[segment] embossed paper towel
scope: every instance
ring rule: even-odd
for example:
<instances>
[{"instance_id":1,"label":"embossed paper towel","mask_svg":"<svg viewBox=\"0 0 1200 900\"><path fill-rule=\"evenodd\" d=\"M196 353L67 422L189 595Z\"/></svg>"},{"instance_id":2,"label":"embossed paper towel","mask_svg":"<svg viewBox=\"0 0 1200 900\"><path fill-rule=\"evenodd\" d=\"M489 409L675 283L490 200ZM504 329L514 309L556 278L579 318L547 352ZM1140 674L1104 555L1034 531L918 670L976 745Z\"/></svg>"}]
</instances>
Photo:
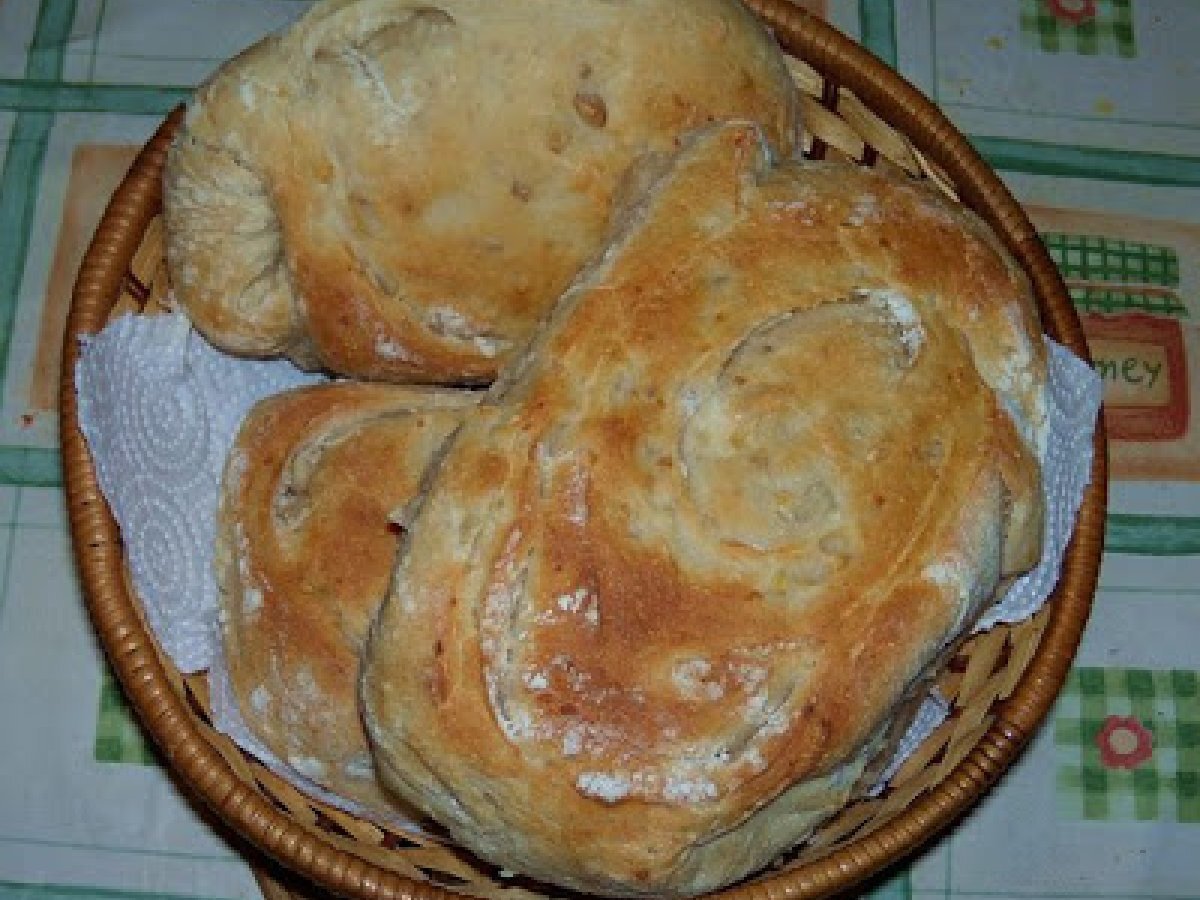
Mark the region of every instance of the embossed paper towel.
<instances>
[{"instance_id":1,"label":"embossed paper towel","mask_svg":"<svg viewBox=\"0 0 1200 900\"><path fill-rule=\"evenodd\" d=\"M1102 381L1094 369L1067 349L1046 338L1049 363L1046 397L1048 434L1042 458L1042 485L1046 506L1042 557L1037 567L1014 582L1002 600L984 613L976 627L977 633L1000 623L1013 623L1030 617L1044 604L1058 581L1065 553L1090 476L1093 457L1093 439L1102 397Z\"/></svg>"},{"instance_id":2,"label":"embossed paper towel","mask_svg":"<svg viewBox=\"0 0 1200 900\"><path fill-rule=\"evenodd\" d=\"M181 314L155 316L124 316L111 323L99 335L84 339L76 369L80 425L95 461L99 483L121 528L133 580L152 630L177 667L187 674L210 666L217 618L217 591L212 561L219 487L226 455L244 415L258 399L284 389L320 380L286 362L236 360L218 351L197 334Z\"/></svg>"}]
</instances>

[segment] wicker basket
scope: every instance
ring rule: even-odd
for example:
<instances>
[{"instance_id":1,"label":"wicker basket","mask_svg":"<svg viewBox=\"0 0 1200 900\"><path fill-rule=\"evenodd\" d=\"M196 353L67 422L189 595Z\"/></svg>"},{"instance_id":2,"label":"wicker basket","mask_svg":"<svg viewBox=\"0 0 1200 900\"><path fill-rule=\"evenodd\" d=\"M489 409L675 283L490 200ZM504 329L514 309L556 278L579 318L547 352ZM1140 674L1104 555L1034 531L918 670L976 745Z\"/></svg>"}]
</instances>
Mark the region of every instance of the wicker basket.
<instances>
[{"instance_id":1,"label":"wicker basket","mask_svg":"<svg viewBox=\"0 0 1200 900\"><path fill-rule=\"evenodd\" d=\"M205 678L181 676L159 650L145 627L128 583L120 535L101 493L78 423L73 380L78 335L98 332L115 311L152 307L167 292L160 213L163 155L179 122L178 110L148 143L112 200L79 272L66 337L61 395L63 460L71 525L87 602L103 644L136 710L178 777L250 843L312 882L341 894L365 898L432 898L461 893L485 896L544 895L545 886L509 877L448 844L396 834L306 798L212 729ZM952 704L952 715L903 767L884 796L855 802L820 829L815 838L773 868L727 893L743 897L817 897L843 890L912 852L958 817L1009 765L1044 717L1065 677L1090 608L1101 555L1105 506L1106 456L1102 426L1097 433L1093 475L1057 591L1043 612L1016 627L1000 626L967 642L938 682ZM848 157L865 165L897 168L932 181L986 218L1027 271L1036 289L1047 333L1085 358L1087 351L1079 323L1055 268L1019 206L959 133L910 85L855 44L785 0L750 0L792 56L791 66L802 91L807 155ZM267 895L286 896L289 889L268 883Z\"/></svg>"}]
</instances>

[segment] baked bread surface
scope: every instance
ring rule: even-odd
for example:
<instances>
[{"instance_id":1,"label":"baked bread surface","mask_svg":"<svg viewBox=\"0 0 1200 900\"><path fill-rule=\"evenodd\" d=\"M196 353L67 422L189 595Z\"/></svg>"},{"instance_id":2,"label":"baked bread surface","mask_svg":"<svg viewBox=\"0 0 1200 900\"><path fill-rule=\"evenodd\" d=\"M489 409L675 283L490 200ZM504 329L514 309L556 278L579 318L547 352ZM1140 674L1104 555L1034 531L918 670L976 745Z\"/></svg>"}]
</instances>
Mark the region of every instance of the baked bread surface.
<instances>
[{"instance_id":1,"label":"baked bread surface","mask_svg":"<svg viewBox=\"0 0 1200 900\"><path fill-rule=\"evenodd\" d=\"M617 239L561 298L545 327L453 440L402 551L394 581L368 642L361 679L364 716L382 778L398 793L430 812L470 849L506 868L581 890L628 895L690 894L721 886L763 866L844 803L874 757L889 744L927 669L992 599L1002 580L1033 565L1040 550L1041 502L1037 454L1044 432L1045 357L1029 285L981 221L924 185L849 166L775 162L760 128L731 123L692 135L641 204L626 210Z\"/></svg>"},{"instance_id":2,"label":"baked bread surface","mask_svg":"<svg viewBox=\"0 0 1200 900\"><path fill-rule=\"evenodd\" d=\"M379 788L356 702L359 659L369 623L386 592L398 545L400 524L419 497L424 475L472 399L470 394L386 385L341 383L297 389L260 401L246 418L228 460L220 502L217 559L225 654L231 681L244 721L266 746L297 771L334 792L383 812L396 805Z\"/></svg>"},{"instance_id":3,"label":"baked bread surface","mask_svg":"<svg viewBox=\"0 0 1200 900\"><path fill-rule=\"evenodd\" d=\"M167 259L176 296L200 331L223 350L252 355L287 355L301 365L372 379L444 382L491 380L604 238L614 199L637 187L624 177L631 161L671 151L680 133L715 119L739 117L762 122L785 153L792 148L796 126L796 95L782 55L765 29L737 0L491 0L324 0L280 35L270 37L223 66L197 93L167 160L165 176Z\"/></svg>"}]
</instances>

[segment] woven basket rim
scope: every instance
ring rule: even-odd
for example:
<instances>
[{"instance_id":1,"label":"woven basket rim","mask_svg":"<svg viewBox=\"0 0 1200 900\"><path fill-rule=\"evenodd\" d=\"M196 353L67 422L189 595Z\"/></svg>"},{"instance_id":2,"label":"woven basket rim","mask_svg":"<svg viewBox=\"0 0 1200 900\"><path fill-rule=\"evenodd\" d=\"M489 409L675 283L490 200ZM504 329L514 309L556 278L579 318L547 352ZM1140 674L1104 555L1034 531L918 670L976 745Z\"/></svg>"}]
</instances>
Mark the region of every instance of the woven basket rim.
<instances>
[{"instance_id":1,"label":"woven basket rim","mask_svg":"<svg viewBox=\"0 0 1200 900\"><path fill-rule=\"evenodd\" d=\"M81 337L102 329L128 264L161 201L161 176L167 148L183 117L176 108L146 144L110 202L81 265L74 290L65 336L60 388L61 443L69 520L85 601L107 655L148 732L165 751L172 771L238 833L269 855L329 890L361 898L448 898L460 896L432 884L412 880L319 839L279 811L245 783L201 733L183 699L176 692L125 583L123 545L99 486L79 425L74 375ZM1052 601L1049 622L1032 659L1011 696L1001 702L994 723L952 772L901 814L866 837L849 841L816 860L725 892L722 896L751 898L823 896L850 887L923 846L975 803L1012 763L1050 709L1070 667L1091 607L1102 553L1107 483L1106 440L1102 418L1097 427L1091 479ZM855 95L945 172L965 203L986 219L1027 272L1036 290L1046 333L1090 361L1080 322L1056 268L1023 210L996 175L940 111L900 75L826 23L785 0L745 0L773 29L782 47Z\"/></svg>"}]
</instances>

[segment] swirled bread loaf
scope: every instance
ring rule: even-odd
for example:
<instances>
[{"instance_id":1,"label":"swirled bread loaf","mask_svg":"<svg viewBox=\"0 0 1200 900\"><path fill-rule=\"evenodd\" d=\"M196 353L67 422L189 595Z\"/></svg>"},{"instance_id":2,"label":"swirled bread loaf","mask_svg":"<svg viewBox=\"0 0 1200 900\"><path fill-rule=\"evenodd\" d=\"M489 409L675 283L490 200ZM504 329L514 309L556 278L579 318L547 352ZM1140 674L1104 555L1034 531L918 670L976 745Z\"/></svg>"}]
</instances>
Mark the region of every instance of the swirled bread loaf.
<instances>
[{"instance_id":1,"label":"swirled bread loaf","mask_svg":"<svg viewBox=\"0 0 1200 900\"><path fill-rule=\"evenodd\" d=\"M469 848L510 869L580 889L615 894L672 895L715 888L760 867L844 803L929 666L993 598L1001 581L1037 560L1042 507L1037 451L1044 425L1045 356L1028 282L979 220L921 184L839 164L774 163L759 128L731 123L691 136L609 247L563 296L537 337L451 442L398 562L396 576L364 652L363 712L382 778L401 795L429 811Z\"/></svg>"},{"instance_id":2,"label":"swirled bread loaf","mask_svg":"<svg viewBox=\"0 0 1200 900\"><path fill-rule=\"evenodd\" d=\"M635 157L671 151L680 132L712 120L738 116L761 122L786 150L795 138L796 95L782 55L765 29L737 0L504 0L324 0L279 36L266 39L223 67L196 95L165 165L167 262L175 294L197 327L215 344L234 353L288 356L302 365L372 379L445 382L491 380L588 258L601 245L615 197L638 187L623 178Z\"/></svg>"},{"instance_id":3,"label":"swirled bread loaf","mask_svg":"<svg viewBox=\"0 0 1200 900\"><path fill-rule=\"evenodd\" d=\"M246 418L227 463L220 505L217 562L225 648L232 686L245 722L268 748L303 774L332 791L380 810L393 805L378 786L359 717L356 688L360 654L370 620L386 592L398 545L395 524L417 498L425 472L473 398L470 394L399 386L343 383L298 389L260 401Z\"/></svg>"}]
</instances>

